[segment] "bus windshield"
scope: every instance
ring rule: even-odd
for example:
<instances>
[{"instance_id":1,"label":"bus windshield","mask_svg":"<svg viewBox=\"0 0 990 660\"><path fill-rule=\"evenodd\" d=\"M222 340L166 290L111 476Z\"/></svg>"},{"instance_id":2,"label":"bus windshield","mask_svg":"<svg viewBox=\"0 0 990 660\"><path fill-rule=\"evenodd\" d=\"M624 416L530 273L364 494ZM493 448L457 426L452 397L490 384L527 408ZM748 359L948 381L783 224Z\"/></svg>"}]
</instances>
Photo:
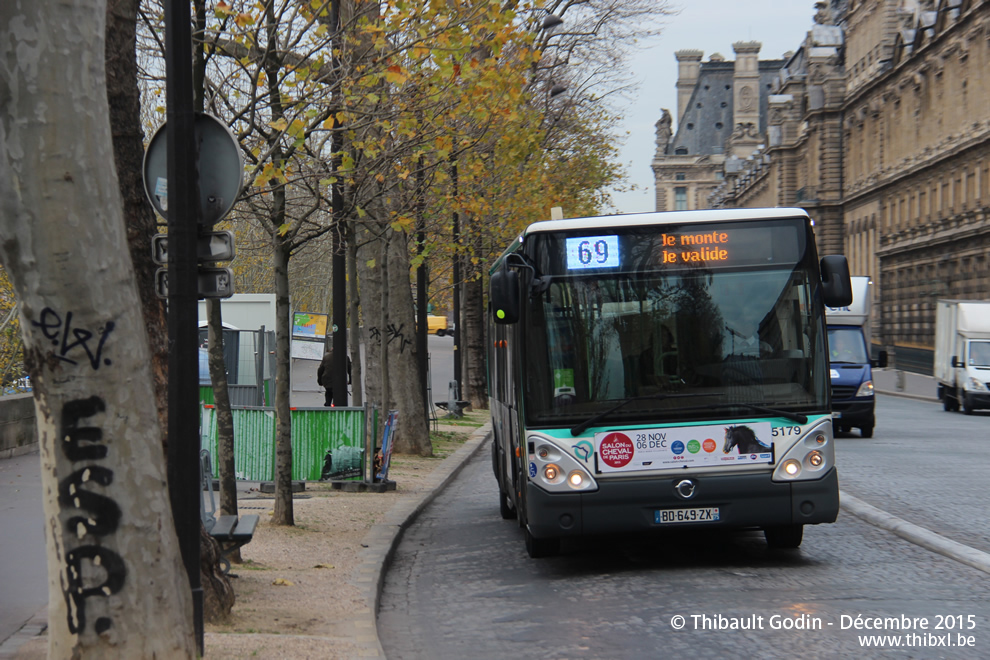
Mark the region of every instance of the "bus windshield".
<instances>
[{"instance_id":1,"label":"bus windshield","mask_svg":"<svg viewBox=\"0 0 990 660\"><path fill-rule=\"evenodd\" d=\"M816 273L801 265L806 259L785 266L714 269L674 269L548 277L549 283L530 297L525 329L525 413L530 425L573 424L607 410L626 399L635 398L608 417L608 424L724 418L728 406L759 406L795 412L822 412L828 406L828 375L822 323L811 300Z\"/></svg>"}]
</instances>

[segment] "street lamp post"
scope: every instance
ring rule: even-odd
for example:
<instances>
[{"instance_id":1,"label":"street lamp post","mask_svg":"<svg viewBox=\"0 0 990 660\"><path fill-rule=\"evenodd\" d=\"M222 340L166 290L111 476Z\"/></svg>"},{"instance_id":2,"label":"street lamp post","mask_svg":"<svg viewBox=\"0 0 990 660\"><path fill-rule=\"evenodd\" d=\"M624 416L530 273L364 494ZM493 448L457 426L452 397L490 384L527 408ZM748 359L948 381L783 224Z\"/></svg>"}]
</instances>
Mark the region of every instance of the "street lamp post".
<instances>
[{"instance_id":1,"label":"street lamp post","mask_svg":"<svg viewBox=\"0 0 990 660\"><path fill-rule=\"evenodd\" d=\"M339 170L341 161L339 153L342 146L339 121L335 116L333 131L331 137L331 149L333 156L333 171L335 180L331 189L331 203L333 228L331 241L332 253L331 262L332 294L331 325L333 354L336 363L331 376L331 385L333 392L333 405L338 406L347 406L349 402L347 387L347 311L346 288L346 247L344 238L343 199L343 184ZM341 36L340 13L340 0L334 0L331 9L331 27L334 35L333 40L332 71L339 71L339 60L336 54L340 46L339 41Z\"/></svg>"},{"instance_id":2,"label":"street lamp post","mask_svg":"<svg viewBox=\"0 0 990 660\"><path fill-rule=\"evenodd\" d=\"M541 26L541 30L548 30L559 25L563 24L563 19L558 16L554 14L550 14L543 19Z\"/></svg>"},{"instance_id":3,"label":"street lamp post","mask_svg":"<svg viewBox=\"0 0 990 660\"><path fill-rule=\"evenodd\" d=\"M461 332L460 309L460 286L461 282L459 250L459 214L455 209L452 220L453 260L452 268L453 290L452 294L453 316L453 352L454 356L453 373L453 378L458 389L456 397L460 398L461 364L459 346ZM452 156L451 177L454 201L458 197L458 173L456 157Z\"/></svg>"},{"instance_id":4,"label":"street lamp post","mask_svg":"<svg viewBox=\"0 0 990 660\"><path fill-rule=\"evenodd\" d=\"M543 35L538 43L539 47L538 49L541 53L547 46L552 35L553 28L563 24L564 20L560 17L554 14L549 14L543 19L538 30L538 34ZM559 82L551 85L548 94L549 98L553 98L566 91L567 87ZM533 61L532 68L530 86L535 85L537 74L539 67L539 62Z\"/></svg>"}]
</instances>

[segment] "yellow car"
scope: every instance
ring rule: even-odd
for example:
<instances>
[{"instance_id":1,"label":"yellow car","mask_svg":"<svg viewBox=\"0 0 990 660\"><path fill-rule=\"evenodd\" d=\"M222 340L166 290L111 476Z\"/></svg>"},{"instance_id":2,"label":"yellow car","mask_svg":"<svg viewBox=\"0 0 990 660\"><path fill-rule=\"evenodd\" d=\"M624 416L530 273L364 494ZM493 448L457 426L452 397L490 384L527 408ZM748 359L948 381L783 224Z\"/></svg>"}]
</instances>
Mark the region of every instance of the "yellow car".
<instances>
[{"instance_id":1,"label":"yellow car","mask_svg":"<svg viewBox=\"0 0 990 660\"><path fill-rule=\"evenodd\" d=\"M446 316L432 315L428 315L427 318L428 333L434 333L438 336L443 337L447 333L448 323Z\"/></svg>"}]
</instances>

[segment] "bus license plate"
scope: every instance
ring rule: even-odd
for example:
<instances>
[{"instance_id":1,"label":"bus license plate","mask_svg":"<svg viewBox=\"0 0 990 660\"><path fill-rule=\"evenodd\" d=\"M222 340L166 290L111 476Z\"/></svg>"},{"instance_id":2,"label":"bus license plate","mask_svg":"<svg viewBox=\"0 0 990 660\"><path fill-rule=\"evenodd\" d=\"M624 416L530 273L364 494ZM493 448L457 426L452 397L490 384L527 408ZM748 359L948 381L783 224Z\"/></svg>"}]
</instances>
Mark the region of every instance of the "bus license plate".
<instances>
[{"instance_id":1,"label":"bus license plate","mask_svg":"<svg viewBox=\"0 0 990 660\"><path fill-rule=\"evenodd\" d=\"M655 523L659 524L672 523L711 522L715 522L719 521L719 510L716 506L707 508L674 509L658 510L655 511Z\"/></svg>"}]
</instances>

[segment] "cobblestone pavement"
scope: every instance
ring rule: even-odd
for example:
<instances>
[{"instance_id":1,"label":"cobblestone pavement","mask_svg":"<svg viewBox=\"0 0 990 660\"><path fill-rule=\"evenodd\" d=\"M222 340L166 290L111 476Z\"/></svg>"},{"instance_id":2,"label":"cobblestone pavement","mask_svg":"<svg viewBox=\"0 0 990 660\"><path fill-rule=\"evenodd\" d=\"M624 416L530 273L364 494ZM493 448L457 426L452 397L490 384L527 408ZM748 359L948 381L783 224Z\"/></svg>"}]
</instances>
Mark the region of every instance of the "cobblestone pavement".
<instances>
[{"instance_id":1,"label":"cobblestone pavement","mask_svg":"<svg viewBox=\"0 0 990 660\"><path fill-rule=\"evenodd\" d=\"M406 533L387 575L378 628L388 658L395 660L474 658L634 658L687 656L692 658L987 657L990 652L990 582L982 572L926 550L844 513L836 524L807 527L801 551L768 551L761 534L672 534L654 539L632 538L565 543L561 557L533 561L525 553L522 534L514 522L500 519L495 485L487 455L480 451L460 476ZM950 653L923 648L910 652L862 648L855 629L841 629L856 617L926 617L933 628L939 615L974 615L976 647L952 649ZM720 619L739 624L763 616L758 628L746 630L718 629ZM771 618L782 625L820 625L820 629L773 629ZM685 616L685 628L674 630L672 619Z\"/></svg>"}]
</instances>

